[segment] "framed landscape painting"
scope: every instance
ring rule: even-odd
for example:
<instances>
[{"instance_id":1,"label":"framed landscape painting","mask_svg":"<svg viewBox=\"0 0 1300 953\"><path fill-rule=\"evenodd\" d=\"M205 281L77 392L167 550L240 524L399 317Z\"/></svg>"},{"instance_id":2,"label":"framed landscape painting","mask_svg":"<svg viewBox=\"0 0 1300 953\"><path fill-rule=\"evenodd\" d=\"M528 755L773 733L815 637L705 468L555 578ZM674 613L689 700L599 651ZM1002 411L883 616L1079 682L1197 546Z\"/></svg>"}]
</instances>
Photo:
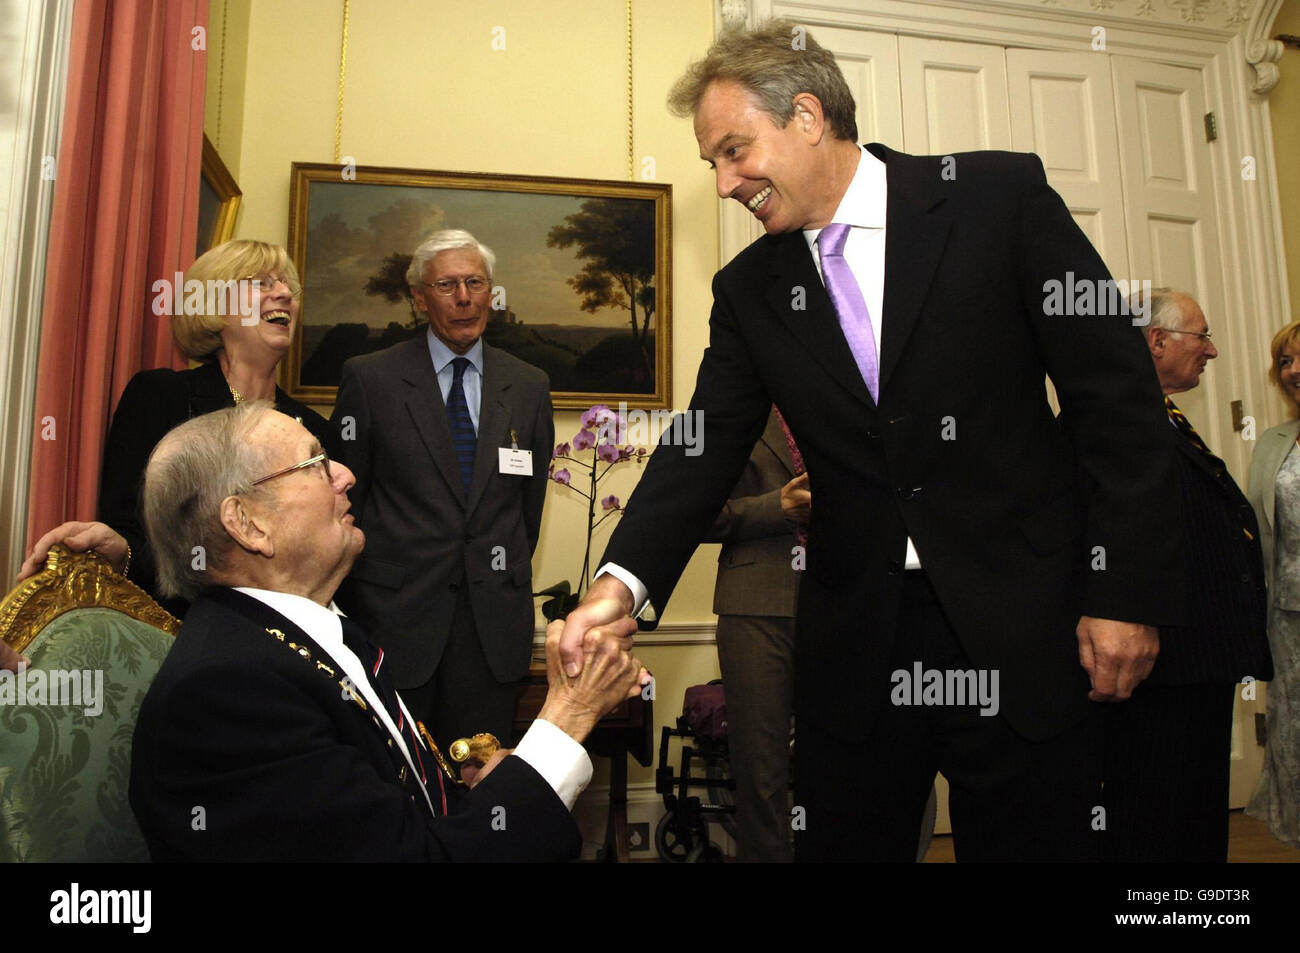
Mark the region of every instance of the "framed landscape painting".
<instances>
[{"instance_id":1,"label":"framed landscape painting","mask_svg":"<svg viewBox=\"0 0 1300 953\"><path fill-rule=\"evenodd\" d=\"M214 146L205 134L203 140L200 183L199 216L196 245L196 257L215 246L230 240L233 236L242 193Z\"/></svg>"},{"instance_id":2,"label":"framed landscape painting","mask_svg":"<svg viewBox=\"0 0 1300 953\"><path fill-rule=\"evenodd\" d=\"M294 343L285 361L285 390L305 403L333 403L343 361L424 334L428 320L415 306L405 275L414 248L431 233L441 228L464 228L496 253L490 314L483 340L547 372L556 408L585 408L597 402L660 410L671 406L671 185L662 184L445 172L293 162L288 248L303 281L303 300Z\"/></svg>"}]
</instances>

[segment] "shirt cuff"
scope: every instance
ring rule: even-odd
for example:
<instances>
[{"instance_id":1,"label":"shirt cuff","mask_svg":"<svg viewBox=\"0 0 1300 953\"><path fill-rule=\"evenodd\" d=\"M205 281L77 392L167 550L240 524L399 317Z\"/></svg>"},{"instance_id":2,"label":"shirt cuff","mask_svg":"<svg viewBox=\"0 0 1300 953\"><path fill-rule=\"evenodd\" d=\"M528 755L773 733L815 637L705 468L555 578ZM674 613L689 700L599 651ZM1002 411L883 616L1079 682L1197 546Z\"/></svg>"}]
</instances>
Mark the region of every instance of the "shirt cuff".
<instances>
[{"instance_id":1,"label":"shirt cuff","mask_svg":"<svg viewBox=\"0 0 1300 953\"><path fill-rule=\"evenodd\" d=\"M614 576L628 587L632 594L634 608L631 614L633 618L639 618L647 607L649 601L647 588L637 577L619 565L612 563L605 563L598 570L594 578L598 578L602 575L607 573Z\"/></svg>"},{"instance_id":2,"label":"shirt cuff","mask_svg":"<svg viewBox=\"0 0 1300 953\"><path fill-rule=\"evenodd\" d=\"M548 721L536 718L515 748L513 754L521 758L537 771L570 811L581 793L590 782L593 772L591 761L582 745Z\"/></svg>"}]
</instances>

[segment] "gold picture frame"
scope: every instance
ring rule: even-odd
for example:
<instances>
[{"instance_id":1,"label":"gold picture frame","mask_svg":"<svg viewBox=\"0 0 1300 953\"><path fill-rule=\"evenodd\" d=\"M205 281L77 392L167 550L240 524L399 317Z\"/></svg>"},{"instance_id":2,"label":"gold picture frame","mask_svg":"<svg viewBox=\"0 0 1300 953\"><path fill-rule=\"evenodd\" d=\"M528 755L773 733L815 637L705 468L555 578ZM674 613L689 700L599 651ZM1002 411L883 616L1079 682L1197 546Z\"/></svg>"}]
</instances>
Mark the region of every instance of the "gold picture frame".
<instances>
[{"instance_id":1,"label":"gold picture frame","mask_svg":"<svg viewBox=\"0 0 1300 953\"><path fill-rule=\"evenodd\" d=\"M314 404L333 404L343 361L424 333L427 321L412 300L404 275L413 249L437 228L465 228L496 253L491 319L482 339L549 373L556 409L584 409L596 403L652 409L671 408L671 186L667 184L438 171L294 162L291 168L288 250L299 271L304 294L293 343L283 365L282 387L295 399Z\"/></svg>"},{"instance_id":2,"label":"gold picture frame","mask_svg":"<svg viewBox=\"0 0 1300 953\"><path fill-rule=\"evenodd\" d=\"M242 192L214 146L205 134L203 140L200 186L199 219L196 241L196 256L232 238L234 234L236 220L242 196Z\"/></svg>"}]
</instances>

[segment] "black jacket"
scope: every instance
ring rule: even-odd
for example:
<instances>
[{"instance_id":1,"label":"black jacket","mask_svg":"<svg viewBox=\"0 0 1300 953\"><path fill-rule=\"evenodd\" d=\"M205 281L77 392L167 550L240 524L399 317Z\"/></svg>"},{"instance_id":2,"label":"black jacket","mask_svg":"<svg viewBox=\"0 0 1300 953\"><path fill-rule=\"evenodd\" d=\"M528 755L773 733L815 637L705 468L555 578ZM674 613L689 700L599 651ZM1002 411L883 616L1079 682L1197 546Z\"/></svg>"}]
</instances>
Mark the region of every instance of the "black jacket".
<instances>
[{"instance_id":1,"label":"black jacket","mask_svg":"<svg viewBox=\"0 0 1300 953\"><path fill-rule=\"evenodd\" d=\"M134 735L129 799L155 861L561 861L576 858L582 844L578 830L562 801L534 769L518 757L508 757L474 789L457 798L449 788L450 814L434 818L385 728L340 689L338 664L297 627L262 602L234 590L217 588L203 593L192 605L172 649L144 699ZM429 763L431 797L440 804L438 785ZM287 645L289 641L308 650L308 659ZM285 643L274 637L270 629L284 632ZM320 671L318 662L330 666L334 675Z\"/></svg>"},{"instance_id":2,"label":"black jacket","mask_svg":"<svg viewBox=\"0 0 1300 953\"><path fill-rule=\"evenodd\" d=\"M1266 584L1256 514L1220 459L1207 456L1179 433L1177 439L1183 516L1184 558L1188 588L1188 625L1160 629L1160 654L1149 679L1153 684L1182 685L1239 681L1246 676L1265 682L1274 676L1267 634Z\"/></svg>"},{"instance_id":3,"label":"black jacket","mask_svg":"<svg viewBox=\"0 0 1300 953\"><path fill-rule=\"evenodd\" d=\"M740 475L773 402L782 409L811 476L812 505L807 568L800 590L795 665L797 718L851 742L863 739L890 691L890 660L901 603L906 541L909 536L973 667L1000 670L1001 715L1031 741L1050 737L1085 715L1088 685L1074 633L1081 615L1161 626L1183 621L1175 442L1144 341L1128 315L1055 315L1045 305L1049 281L1099 282L1109 278L1106 267L1047 180L1037 156L987 151L944 157L908 156L874 144L868 148L887 165L887 209L879 404L869 395L801 232L761 236L714 278L710 338L690 408L702 414L705 452L690 458L679 445L657 448L604 555L644 581L660 614L683 568ZM1043 383L1050 374L1063 412L1054 416Z\"/></svg>"}]
</instances>

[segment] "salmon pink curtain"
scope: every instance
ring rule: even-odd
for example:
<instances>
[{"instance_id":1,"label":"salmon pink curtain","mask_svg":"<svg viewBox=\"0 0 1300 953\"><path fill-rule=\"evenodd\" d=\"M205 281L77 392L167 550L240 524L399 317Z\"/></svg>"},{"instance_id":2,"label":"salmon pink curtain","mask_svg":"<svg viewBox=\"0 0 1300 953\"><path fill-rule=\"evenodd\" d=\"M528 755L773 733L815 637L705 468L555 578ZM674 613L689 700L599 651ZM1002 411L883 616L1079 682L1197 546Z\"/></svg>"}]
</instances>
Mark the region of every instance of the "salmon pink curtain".
<instances>
[{"instance_id":1,"label":"salmon pink curtain","mask_svg":"<svg viewBox=\"0 0 1300 953\"><path fill-rule=\"evenodd\" d=\"M185 365L172 343L167 319L152 314L152 282L184 270L193 261L197 230L206 62L208 0L77 0L73 15L66 103L56 173L39 354L27 536L28 548L46 531L65 520L94 518L104 440L113 407L130 376L142 368Z\"/></svg>"}]
</instances>

